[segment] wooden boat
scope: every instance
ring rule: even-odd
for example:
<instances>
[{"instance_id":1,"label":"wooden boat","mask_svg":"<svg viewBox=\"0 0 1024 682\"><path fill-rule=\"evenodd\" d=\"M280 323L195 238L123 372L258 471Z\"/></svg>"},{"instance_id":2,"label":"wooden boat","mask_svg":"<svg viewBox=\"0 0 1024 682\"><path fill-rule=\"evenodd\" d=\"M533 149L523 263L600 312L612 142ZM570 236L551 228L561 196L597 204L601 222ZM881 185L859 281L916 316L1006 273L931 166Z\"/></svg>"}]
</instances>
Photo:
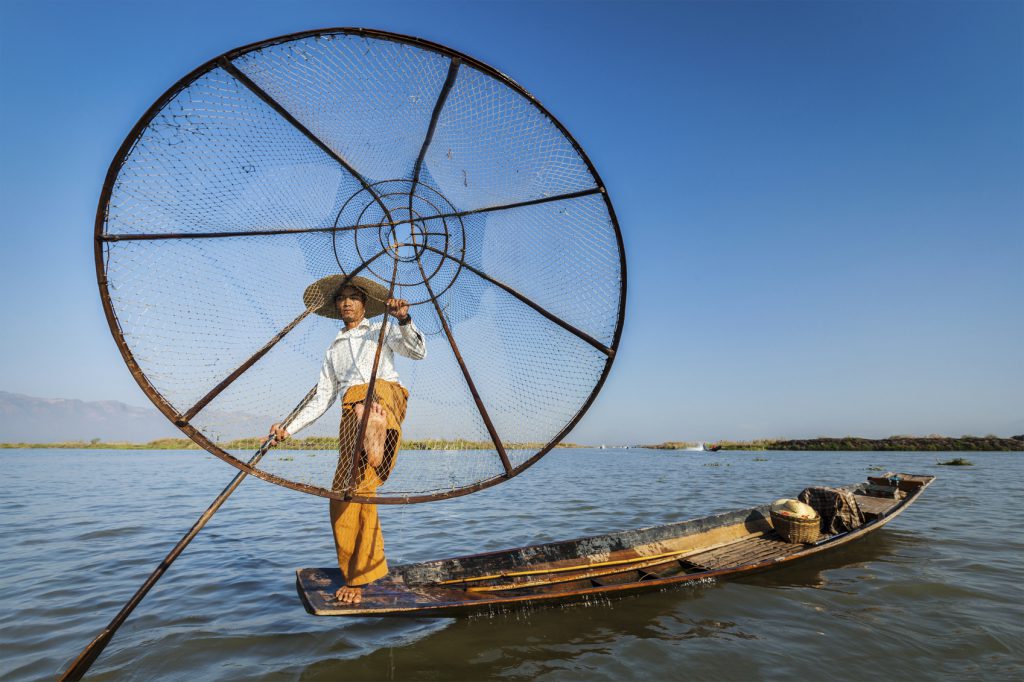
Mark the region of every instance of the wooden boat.
<instances>
[{"instance_id":1,"label":"wooden boat","mask_svg":"<svg viewBox=\"0 0 1024 682\"><path fill-rule=\"evenodd\" d=\"M935 477L892 473L841 489L851 491L866 521L852 531L824 536L809 545L786 542L771 525L770 504L677 523L603 535L394 567L387 577L366 587L360 604L343 604L332 597L343 582L338 568L306 568L297 570L297 589L309 614L325 616L377 616L446 617L525 606L545 605L664 589L671 586L744 575L815 555L852 542L885 525L916 500Z\"/></svg>"}]
</instances>

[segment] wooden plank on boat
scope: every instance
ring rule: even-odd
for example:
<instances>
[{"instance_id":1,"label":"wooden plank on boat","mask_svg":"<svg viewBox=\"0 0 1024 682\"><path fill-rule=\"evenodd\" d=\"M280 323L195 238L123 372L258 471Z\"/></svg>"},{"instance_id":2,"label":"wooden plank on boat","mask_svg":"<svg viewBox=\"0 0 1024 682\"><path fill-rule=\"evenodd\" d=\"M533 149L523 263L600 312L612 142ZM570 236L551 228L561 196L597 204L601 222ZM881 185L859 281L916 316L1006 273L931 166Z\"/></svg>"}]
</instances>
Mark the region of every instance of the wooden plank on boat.
<instances>
[{"instance_id":1,"label":"wooden plank on boat","mask_svg":"<svg viewBox=\"0 0 1024 682\"><path fill-rule=\"evenodd\" d=\"M746 558L753 558L764 553L771 553L780 548L785 551L792 551L792 545L775 536L771 538L751 538L722 549L696 556L690 559L698 559L709 556L713 556L724 561L741 561Z\"/></svg>"},{"instance_id":2,"label":"wooden plank on boat","mask_svg":"<svg viewBox=\"0 0 1024 682\"><path fill-rule=\"evenodd\" d=\"M746 565L789 554L799 551L799 547L777 538L753 538L719 549L690 556L686 559L693 564L711 570L715 570L731 566Z\"/></svg>"},{"instance_id":3,"label":"wooden plank on boat","mask_svg":"<svg viewBox=\"0 0 1024 682\"><path fill-rule=\"evenodd\" d=\"M879 516L883 515L899 504L901 500L889 498L884 498L858 494L855 496L858 506L864 513L875 516Z\"/></svg>"}]
</instances>

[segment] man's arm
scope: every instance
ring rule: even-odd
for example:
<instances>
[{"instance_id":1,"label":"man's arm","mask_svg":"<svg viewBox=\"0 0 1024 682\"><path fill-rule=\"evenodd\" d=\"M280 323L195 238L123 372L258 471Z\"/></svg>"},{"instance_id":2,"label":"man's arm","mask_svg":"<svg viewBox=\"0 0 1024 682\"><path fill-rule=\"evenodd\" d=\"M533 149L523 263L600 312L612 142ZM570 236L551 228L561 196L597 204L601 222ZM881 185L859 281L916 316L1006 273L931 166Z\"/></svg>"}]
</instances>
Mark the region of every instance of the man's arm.
<instances>
[{"instance_id":1,"label":"man's arm","mask_svg":"<svg viewBox=\"0 0 1024 682\"><path fill-rule=\"evenodd\" d=\"M400 299L389 299L388 304L389 313L395 318L397 324L391 323L388 330L386 344L395 352L405 357L416 360L424 359L426 355L426 348L423 335L414 325L408 311L409 307L407 301Z\"/></svg>"},{"instance_id":2,"label":"man's arm","mask_svg":"<svg viewBox=\"0 0 1024 682\"><path fill-rule=\"evenodd\" d=\"M426 347L422 333L418 330L410 318L405 324L390 322L386 343L395 353L414 360L420 360L426 357Z\"/></svg>"},{"instance_id":3,"label":"man's arm","mask_svg":"<svg viewBox=\"0 0 1024 682\"><path fill-rule=\"evenodd\" d=\"M339 388L331 360L330 348L328 349L321 370L315 394L311 400L296 414L288 428L283 434L279 433L284 430L276 423L272 429L279 439L293 435L315 421L329 409L336 399Z\"/></svg>"}]
</instances>

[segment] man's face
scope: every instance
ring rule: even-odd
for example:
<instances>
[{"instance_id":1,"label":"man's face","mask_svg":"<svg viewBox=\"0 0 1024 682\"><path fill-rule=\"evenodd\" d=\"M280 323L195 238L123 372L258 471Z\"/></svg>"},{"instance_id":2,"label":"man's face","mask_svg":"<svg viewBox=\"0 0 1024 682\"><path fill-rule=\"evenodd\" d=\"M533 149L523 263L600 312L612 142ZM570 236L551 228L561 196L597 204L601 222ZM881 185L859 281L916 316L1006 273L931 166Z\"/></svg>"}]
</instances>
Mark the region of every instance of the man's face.
<instances>
[{"instance_id":1,"label":"man's face","mask_svg":"<svg viewBox=\"0 0 1024 682\"><path fill-rule=\"evenodd\" d=\"M352 286L348 285L341 289L335 300L335 304L343 321L347 323L358 322L364 317L365 311L365 296L362 291Z\"/></svg>"}]
</instances>

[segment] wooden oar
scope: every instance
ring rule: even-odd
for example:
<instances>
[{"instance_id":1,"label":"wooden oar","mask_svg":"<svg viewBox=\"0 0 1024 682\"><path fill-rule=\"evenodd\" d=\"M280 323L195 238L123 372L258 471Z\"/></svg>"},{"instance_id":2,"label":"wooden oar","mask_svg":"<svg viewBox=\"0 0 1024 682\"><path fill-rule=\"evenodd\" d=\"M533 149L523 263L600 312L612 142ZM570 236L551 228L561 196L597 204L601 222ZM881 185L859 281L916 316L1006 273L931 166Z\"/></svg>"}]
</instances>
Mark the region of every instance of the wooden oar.
<instances>
[{"instance_id":1,"label":"wooden oar","mask_svg":"<svg viewBox=\"0 0 1024 682\"><path fill-rule=\"evenodd\" d=\"M170 566L212 517L248 474L240 470L237 474L168 554L101 633L85 648L59 678L60 682L80 680L103 651L118 629ZM272 432L246 465L254 466L276 442ZM281 426L286 427L315 394L315 386L284 421Z\"/></svg>"}]
</instances>

